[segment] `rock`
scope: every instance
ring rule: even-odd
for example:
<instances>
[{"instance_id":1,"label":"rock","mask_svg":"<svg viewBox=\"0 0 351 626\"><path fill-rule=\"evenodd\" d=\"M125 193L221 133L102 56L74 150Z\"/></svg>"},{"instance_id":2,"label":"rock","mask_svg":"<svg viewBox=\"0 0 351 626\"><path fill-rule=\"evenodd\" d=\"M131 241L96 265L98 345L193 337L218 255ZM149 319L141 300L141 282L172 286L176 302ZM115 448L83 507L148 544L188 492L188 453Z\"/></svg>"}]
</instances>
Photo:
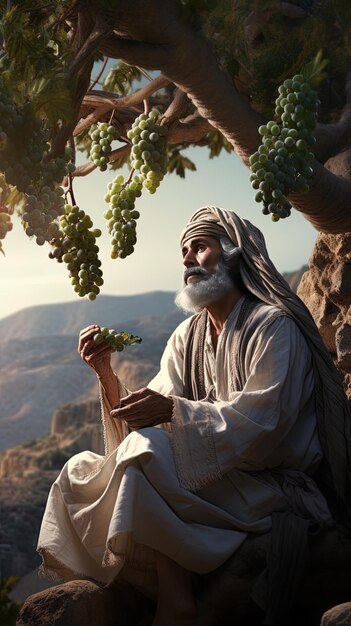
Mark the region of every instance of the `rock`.
<instances>
[{"instance_id":1,"label":"rock","mask_svg":"<svg viewBox=\"0 0 351 626\"><path fill-rule=\"evenodd\" d=\"M309 309L316 323L322 338L344 380L344 385L347 395L351 399L350 375L351 371L351 321L350 304L351 282L351 234L329 235L331 234L319 233L309 264L309 270L303 274L297 293Z\"/></svg>"},{"instance_id":2,"label":"rock","mask_svg":"<svg viewBox=\"0 0 351 626\"><path fill-rule=\"evenodd\" d=\"M128 626L146 624L150 613L149 603L141 594L128 585L116 585L107 589L99 586L90 581L82 580L77 580L58 585L29 597L23 605L16 626ZM140 621L143 616L143 622Z\"/></svg>"},{"instance_id":3,"label":"rock","mask_svg":"<svg viewBox=\"0 0 351 626\"><path fill-rule=\"evenodd\" d=\"M321 622L321 626L351 626L351 602L347 602L336 606L327 611L323 616Z\"/></svg>"}]
</instances>

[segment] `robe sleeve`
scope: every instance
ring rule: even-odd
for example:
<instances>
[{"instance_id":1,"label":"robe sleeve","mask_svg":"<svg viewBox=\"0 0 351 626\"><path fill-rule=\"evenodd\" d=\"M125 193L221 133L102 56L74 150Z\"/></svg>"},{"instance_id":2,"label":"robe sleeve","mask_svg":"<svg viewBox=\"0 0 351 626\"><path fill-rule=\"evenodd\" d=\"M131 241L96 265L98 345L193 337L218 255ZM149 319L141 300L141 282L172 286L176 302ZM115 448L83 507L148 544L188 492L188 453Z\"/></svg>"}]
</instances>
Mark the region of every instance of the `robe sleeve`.
<instances>
[{"instance_id":1,"label":"robe sleeve","mask_svg":"<svg viewBox=\"0 0 351 626\"><path fill-rule=\"evenodd\" d=\"M316 436L316 420L314 410L314 380L310 351L302 335L294 322L285 316L277 319L254 336L246 355L245 364L247 379L243 390L232 394L230 401L192 401L180 396L174 396L174 408L171 427L173 449L180 483L189 490L197 490L221 478L232 469L247 471L260 471L276 467L280 460L279 449L288 450L287 439L293 449L291 455L296 469L301 465L307 449ZM223 376L227 376L229 372L223 372Z\"/></svg>"},{"instance_id":2,"label":"robe sleeve","mask_svg":"<svg viewBox=\"0 0 351 626\"><path fill-rule=\"evenodd\" d=\"M164 395L172 395L181 396L183 391L184 349L191 318L186 318L177 328L170 337L167 343L161 359L160 370L158 374L152 379L148 385L149 388Z\"/></svg>"}]
</instances>

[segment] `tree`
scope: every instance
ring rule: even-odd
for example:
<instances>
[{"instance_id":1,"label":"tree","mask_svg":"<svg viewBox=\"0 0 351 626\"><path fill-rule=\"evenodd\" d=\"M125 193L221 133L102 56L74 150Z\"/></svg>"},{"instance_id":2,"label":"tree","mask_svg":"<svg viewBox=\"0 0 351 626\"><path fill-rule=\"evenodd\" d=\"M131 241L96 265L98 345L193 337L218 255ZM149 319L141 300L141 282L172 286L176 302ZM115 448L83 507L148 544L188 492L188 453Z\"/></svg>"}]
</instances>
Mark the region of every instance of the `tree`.
<instances>
[{"instance_id":1,"label":"tree","mask_svg":"<svg viewBox=\"0 0 351 626\"><path fill-rule=\"evenodd\" d=\"M38 169L34 192L29 180L21 187L23 172L10 162L10 175L4 166L3 196L8 216L15 206L23 220L28 195L32 196L31 210L42 207L56 184L62 181L74 204L73 182L75 176L87 175L100 159L73 170L75 149L90 151L91 139L88 132L94 122L104 122L117 133L121 145L108 154L109 165L115 169L128 160L132 146L128 133L137 116L155 106L162 115L162 124L167 128L168 168L181 175L193 165L181 155L182 148L190 144L204 145L214 153L234 149L246 165L262 140L257 128L272 116L278 86L312 60L321 48L328 63L325 79L318 90L322 104L313 147L312 175L307 193L290 192L289 201L322 233L317 244L317 257L325 247L329 252L320 263L320 274L304 279L305 298L322 330L321 317L311 299L315 291L320 295L320 307L333 308L328 314L326 337L334 323L339 334L327 345L347 372L350 365L346 344L350 326L343 302L333 299L331 286L319 281L324 265L336 256L340 275L344 276L350 251L351 199L349 175L351 112L351 76L349 72L351 19L351 8L348 1L291 0L278 4L272 0L246 2L242 0L149 0L146 6L142 0L109 2L93 0L82 2L78 0L49 2L38 0L34 2L1 2L3 46L2 67L3 90L9 94L5 106L14 101L15 117L24 119L37 135L35 148L39 151L45 145L39 165L45 169L46 193L42 193L42 170ZM88 280L85 275L79 278L79 270L68 253L77 292L83 295L89 292L78 283ZM87 287L93 299L102 283L101 272L98 268L95 281ZM102 62L101 74L93 81L91 72L97 59ZM132 88L140 74L150 81L138 89ZM104 69L111 58L119 61L106 77ZM45 120L44 129L35 127L32 116ZM98 233L90 232L89 246L93 249ZM53 254L61 262L64 251L60 247ZM140 180L132 192L133 197L141 193ZM134 241L132 236L126 255L132 251ZM72 224L84 218L72 216ZM18 118L18 129L25 127ZM3 220L10 229L8 217ZM93 264L99 264L92 253ZM86 228L92 227L87 217Z\"/></svg>"}]
</instances>

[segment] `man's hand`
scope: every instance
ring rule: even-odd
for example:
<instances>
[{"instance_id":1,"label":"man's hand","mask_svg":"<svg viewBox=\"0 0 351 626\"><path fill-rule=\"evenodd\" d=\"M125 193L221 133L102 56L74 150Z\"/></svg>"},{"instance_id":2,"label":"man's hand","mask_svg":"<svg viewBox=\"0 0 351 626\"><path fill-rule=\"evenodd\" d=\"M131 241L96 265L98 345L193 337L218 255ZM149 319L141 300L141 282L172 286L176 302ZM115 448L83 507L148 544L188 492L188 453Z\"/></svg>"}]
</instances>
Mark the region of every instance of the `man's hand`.
<instances>
[{"instance_id":1,"label":"man's hand","mask_svg":"<svg viewBox=\"0 0 351 626\"><path fill-rule=\"evenodd\" d=\"M99 377L107 373L110 369L111 355L112 351L111 346L104 342L97 344L93 339L94 335L100 331L100 327L97 325L91 325L81 330L79 336L78 351L82 359L91 367L95 370Z\"/></svg>"},{"instance_id":2,"label":"man's hand","mask_svg":"<svg viewBox=\"0 0 351 626\"><path fill-rule=\"evenodd\" d=\"M136 430L142 428L152 426L171 421L173 406L173 400L169 397L165 396L147 388L143 388L121 399L121 403L126 406L111 411L110 415L115 418L119 418L124 420L129 428Z\"/></svg>"}]
</instances>

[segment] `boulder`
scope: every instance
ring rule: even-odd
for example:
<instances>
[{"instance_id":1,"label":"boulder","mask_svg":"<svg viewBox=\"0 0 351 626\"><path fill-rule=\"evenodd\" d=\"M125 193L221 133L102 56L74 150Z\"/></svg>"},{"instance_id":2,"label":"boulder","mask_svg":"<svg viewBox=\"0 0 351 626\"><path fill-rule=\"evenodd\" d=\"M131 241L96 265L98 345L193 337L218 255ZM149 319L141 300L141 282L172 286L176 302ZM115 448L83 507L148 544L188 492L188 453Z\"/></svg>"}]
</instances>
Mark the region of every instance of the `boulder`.
<instances>
[{"instance_id":1,"label":"boulder","mask_svg":"<svg viewBox=\"0 0 351 626\"><path fill-rule=\"evenodd\" d=\"M321 626L351 626L351 602L347 602L336 606L332 608L323 615L321 623Z\"/></svg>"},{"instance_id":2,"label":"boulder","mask_svg":"<svg viewBox=\"0 0 351 626\"><path fill-rule=\"evenodd\" d=\"M16 626L117 626L146 625L151 622L148 618L151 614L148 600L129 585L114 585L108 588L101 587L93 582L85 580L75 580L58 585L30 596L23 604Z\"/></svg>"}]
</instances>

